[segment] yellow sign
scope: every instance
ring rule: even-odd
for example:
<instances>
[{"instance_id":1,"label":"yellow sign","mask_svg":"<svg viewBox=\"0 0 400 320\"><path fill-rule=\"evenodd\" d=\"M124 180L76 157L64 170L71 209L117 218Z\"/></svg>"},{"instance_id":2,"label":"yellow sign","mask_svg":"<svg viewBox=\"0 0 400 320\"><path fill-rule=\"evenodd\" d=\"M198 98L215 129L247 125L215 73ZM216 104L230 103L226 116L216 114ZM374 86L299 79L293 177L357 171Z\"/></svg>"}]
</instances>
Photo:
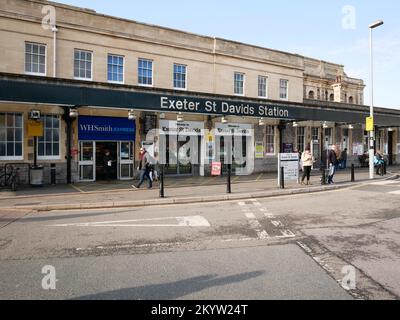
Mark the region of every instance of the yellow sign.
<instances>
[{"instance_id":1,"label":"yellow sign","mask_svg":"<svg viewBox=\"0 0 400 320\"><path fill-rule=\"evenodd\" d=\"M42 137L43 135L43 125L42 121L30 120L28 122L28 136L33 137Z\"/></svg>"},{"instance_id":2,"label":"yellow sign","mask_svg":"<svg viewBox=\"0 0 400 320\"><path fill-rule=\"evenodd\" d=\"M369 117L367 118L366 119L366 131L369 132L374 131L374 119L373 117Z\"/></svg>"},{"instance_id":3,"label":"yellow sign","mask_svg":"<svg viewBox=\"0 0 400 320\"><path fill-rule=\"evenodd\" d=\"M207 140L208 142L212 142L214 139L213 135L210 133L207 135Z\"/></svg>"}]
</instances>

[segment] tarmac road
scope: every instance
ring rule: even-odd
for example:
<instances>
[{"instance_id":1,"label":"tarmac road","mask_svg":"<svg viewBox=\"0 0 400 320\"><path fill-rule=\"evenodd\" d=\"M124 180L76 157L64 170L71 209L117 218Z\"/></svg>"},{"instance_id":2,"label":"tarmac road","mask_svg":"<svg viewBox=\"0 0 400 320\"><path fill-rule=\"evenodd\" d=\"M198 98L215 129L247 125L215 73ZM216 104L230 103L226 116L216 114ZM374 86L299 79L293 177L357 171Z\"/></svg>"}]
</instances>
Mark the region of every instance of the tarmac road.
<instances>
[{"instance_id":1,"label":"tarmac road","mask_svg":"<svg viewBox=\"0 0 400 320\"><path fill-rule=\"evenodd\" d=\"M108 210L33 212L2 213L0 235L0 299L235 299L239 300L286 299L395 299L400 296L400 278L397 267L400 263L399 237L400 215L400 180L385 183L367 184L350 189L321 193L266 199L190 205L180 205ZM44 290L42 268L47 265L54 266L56 273L56 290ZM349 267L354 268L356 288L343 289L343 280Z\"/></svg>"}]
</instances>

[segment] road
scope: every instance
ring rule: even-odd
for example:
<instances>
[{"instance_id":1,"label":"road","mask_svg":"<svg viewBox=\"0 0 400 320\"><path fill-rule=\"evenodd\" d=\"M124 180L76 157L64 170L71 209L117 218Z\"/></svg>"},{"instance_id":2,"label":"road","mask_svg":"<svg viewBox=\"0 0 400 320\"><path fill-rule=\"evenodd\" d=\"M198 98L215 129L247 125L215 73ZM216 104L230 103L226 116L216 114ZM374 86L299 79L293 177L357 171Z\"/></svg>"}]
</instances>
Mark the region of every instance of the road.
<instances>
[{"instance_id":1,"label":"road","mask_svg":"<svg viewBox=\"0 0 400 320\"><path fill-rule=\"evenodd\" d=\"M400 295L400 180L365 184L344 190L295 196L232 202L102 210L34 212L19 210L1 213L0 226L0 299L187 299L192 300L215 299L254 300L273 299L397 299ZM55 290L44 290L43 278L47 276L45 266L53 266L57 279Z\"/></svg>"}]
</instances>

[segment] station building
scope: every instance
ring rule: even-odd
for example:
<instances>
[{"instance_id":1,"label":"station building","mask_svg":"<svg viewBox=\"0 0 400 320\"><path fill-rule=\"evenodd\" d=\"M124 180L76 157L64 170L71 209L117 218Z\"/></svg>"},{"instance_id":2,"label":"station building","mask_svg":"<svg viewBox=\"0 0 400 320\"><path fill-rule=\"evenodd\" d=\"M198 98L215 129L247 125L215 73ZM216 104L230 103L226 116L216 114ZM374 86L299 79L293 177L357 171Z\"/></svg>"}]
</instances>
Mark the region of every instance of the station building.
<instances>
[{"instance_id":1,"label":"station building","mask_svg":"<svg viewBox=\"0 0 400 320\"><path fill-rule=\"evenodd\" d=\"M159 129L167 135L182 130L186 132L201 132L206 129L222 133L235 131L244 132L243 145L250 143L256 145L255 172L267 172L277 170L277 153L301 151L309 144L318 160L326 147L333 144L348 150L348 164L362 165L360 158L368 149L369 138L365 129L365 119L369 114L369 107L364 105L364 80L349 78L342 65L289 53L218 38L200 35L100 14L92 10L40 0L3 0L0 4L0 47L0 164L15 163L28 170L34 160L45 167L45 181L49 183L51 167L55 167L58 183L101 180L105 178L102 162L107 149L114 159L113 179L133 179L136 175L139 148L144 144L156 158L156 146L145 140L147 133L153 129ZM382 150L391 165L400 162L400 110L375 107L376 150ZM210 166L205 162L207 145L213 143L213 138L199 133L198 164L167 164L166 173L172 175L210 175ZM30 123L35 111L39 111L44 134L37 139L32 138ZM169 142L167 157L179 158L180 150L186 143L177 135L176 141ZM221 158L218 153L211 161ZM251 139L247 139L247 132L251 132ZM220 145L220 152L224 153L224 146Z\"/></svg>"}]
</instances>

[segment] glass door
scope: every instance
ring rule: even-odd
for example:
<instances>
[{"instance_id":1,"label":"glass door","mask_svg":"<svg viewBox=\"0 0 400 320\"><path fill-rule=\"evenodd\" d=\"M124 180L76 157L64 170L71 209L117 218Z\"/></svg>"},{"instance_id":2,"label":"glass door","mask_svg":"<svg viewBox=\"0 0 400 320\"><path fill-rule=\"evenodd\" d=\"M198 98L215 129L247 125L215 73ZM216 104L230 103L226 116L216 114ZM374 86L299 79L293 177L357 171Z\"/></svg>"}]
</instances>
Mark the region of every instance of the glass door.
<instances>
[{"instance_id":1,"label":"glass door","mask_svg":"<svg viewBox=\"0 0 400 320\"><path fill-rule=\"evenodd\" d=\"M119 179L122 180L129 180L133 179L134 163L134 146L133 142L119 142Z\"/></svg>"},{"instance_id":2,"label":"glass door","mask_svg":"<svg viewBox=\"0 0 400 320\"><path fill-rule=\"evenodd\" d=\"M95 181L96 177L95 176L95 142L94 141L90 142L79 142L79 173L80 181Z\"/></svg>"}]
</instances>

